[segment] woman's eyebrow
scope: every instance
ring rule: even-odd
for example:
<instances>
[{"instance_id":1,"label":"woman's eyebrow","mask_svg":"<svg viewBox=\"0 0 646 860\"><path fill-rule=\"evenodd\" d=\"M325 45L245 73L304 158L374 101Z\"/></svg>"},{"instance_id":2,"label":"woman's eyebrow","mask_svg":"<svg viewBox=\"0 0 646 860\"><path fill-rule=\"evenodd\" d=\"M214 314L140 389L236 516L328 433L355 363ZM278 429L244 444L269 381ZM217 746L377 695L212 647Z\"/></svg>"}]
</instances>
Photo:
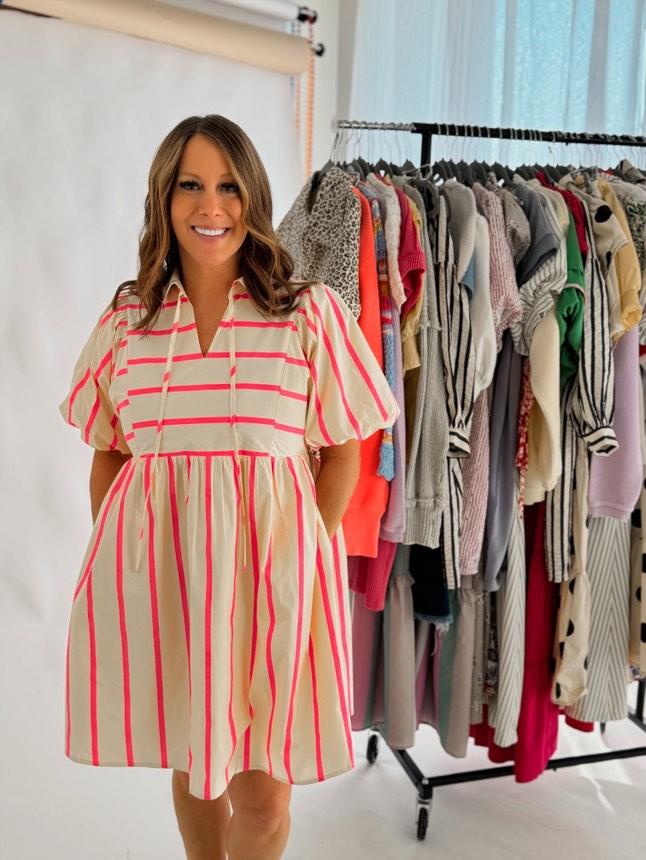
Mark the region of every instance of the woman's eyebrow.
<instances>
[{"instance_id":1,"label":"woman's eyebrow","mask_svg":"<svg viewBox=\"0 0 646 860\"><path fill-rule=\"evenodd\" d=\"M196 178L201 179L200 175L187 171L182 171L181 170L180 175L184 175L196 177ZM230 177L234 178L233 177L233 176L230 172L226 172L226 173L221 174L219 178Z\"/></svg>"}]
</instances>

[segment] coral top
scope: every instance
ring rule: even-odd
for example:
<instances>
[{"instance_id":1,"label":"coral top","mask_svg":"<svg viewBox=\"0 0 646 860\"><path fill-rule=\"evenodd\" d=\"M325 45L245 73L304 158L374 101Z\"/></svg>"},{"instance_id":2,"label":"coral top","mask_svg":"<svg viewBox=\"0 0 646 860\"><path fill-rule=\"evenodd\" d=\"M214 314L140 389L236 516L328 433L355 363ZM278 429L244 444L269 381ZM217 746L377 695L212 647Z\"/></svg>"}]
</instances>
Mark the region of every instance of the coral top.
<instances>
[{"instance_id":1,"label":"coral top","mask_svg":"<svg viewBox=\"0 0 646 860\"><path fill-rule=\"evenodd\" d=\"M389 482L378 473L383 432L378 431L362 443L360 451L361 461L359 479L342 520L347 555L377 556L380 524L388 503ZM370 203L358 190L354 190L361 203L361 222L359 268L359 285L361 309L358 324L380 367L383 368L383 355L381 314L374 233Z\"/></svg>"},{"instance_id":2,"label":"coral top","mask_svg":"<svg viewBox=\"0 0 646 860\"><path fill-rule=\"evenodd\" d=\"M240 278L230 286L228 307L205 357L200 350L192 306L175 270L166 284L162 309L147 337L133 328L142 306L130 297L120 297L117 311L105 308L78 357L68 395L58 409L93 448L131 453L103 498L73 592L66 656L65 754L74 761L94 765L147 766L188 770L190 792L203 800L218 797L236 772L258 768L285 782L310 784L354 768L350 723L353 708L351 635L345 547L342 526L329 538L318 507L309 450L367 437L393 422L400 411L382 371L343 298L323 283L308 287L289 316L269 319L257 312Z\"/></svg>"}]
</instances>

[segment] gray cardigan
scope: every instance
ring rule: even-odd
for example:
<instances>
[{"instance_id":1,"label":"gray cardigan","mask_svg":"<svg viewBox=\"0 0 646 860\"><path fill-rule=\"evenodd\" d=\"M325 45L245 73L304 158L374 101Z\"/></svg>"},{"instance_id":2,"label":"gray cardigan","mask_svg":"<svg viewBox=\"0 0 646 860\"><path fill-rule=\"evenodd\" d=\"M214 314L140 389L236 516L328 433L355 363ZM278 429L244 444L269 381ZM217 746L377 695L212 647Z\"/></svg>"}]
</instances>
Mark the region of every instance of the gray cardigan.
<instances>
[{"instance_id":1,"label":"gray cardigan","mask_svg":"<svg viewBox=\"0 0 646 860\"><path fill-rule=\"evenodd\" d=\"M405 492L406 498L406 523L403 544L417 543L429 547L438 547L442 513L448 502L448 491L445 465L448 449L448 419L444 389L441 383L443 372L439 320L433 258L428 231L422 231L423 247L426 259L426 280L419 322L419 343L420 361L419 376L416 393L415 417L406 472ZM426 221L426 209L420 193L402 178L394 177L393 181L402 188L419 209Z\"/></svg>"}]
</instances>

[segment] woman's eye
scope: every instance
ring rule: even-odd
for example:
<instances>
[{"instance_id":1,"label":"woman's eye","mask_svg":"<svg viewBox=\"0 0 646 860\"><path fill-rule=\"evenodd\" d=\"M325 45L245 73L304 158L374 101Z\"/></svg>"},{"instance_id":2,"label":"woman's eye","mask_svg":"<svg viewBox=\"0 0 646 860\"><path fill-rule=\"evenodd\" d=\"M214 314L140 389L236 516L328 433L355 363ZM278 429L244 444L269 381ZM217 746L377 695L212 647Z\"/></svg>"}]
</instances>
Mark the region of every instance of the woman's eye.
<instances>
[{"instance_id":1,"label":"woman's eye","mask_svg":"<svg viewBox=\"0 0 646 860\"><path fill-rule=\"evenodd\" d=\"M223 183L219 186L225 193L238 194L239 192L239 187L237 183L233 182L226 182L228 183ZM179 182L179 186L183 189L189 189L193 186L200 187L199 183L193 180L184 180Z\"/></svg>"}]
</instances>

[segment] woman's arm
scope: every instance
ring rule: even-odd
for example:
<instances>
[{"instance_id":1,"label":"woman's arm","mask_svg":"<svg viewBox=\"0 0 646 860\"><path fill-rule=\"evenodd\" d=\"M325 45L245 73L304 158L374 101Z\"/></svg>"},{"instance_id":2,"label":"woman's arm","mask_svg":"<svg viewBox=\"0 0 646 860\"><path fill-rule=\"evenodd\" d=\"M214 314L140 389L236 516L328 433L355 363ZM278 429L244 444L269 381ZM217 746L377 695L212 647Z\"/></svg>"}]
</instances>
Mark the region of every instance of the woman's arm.
<instances>
[{"instance_id":1,"label":"woman's arm","mask_svg":"<svg viewBox=\"0 0 646 860\"><path fill-rule=\"evenodd\" d=\"M104 497L122 466L132 455L124 454L119 451L113 451L95 450L90 475L90 492L92 515L92 520L94 524Z\"/></svg>"},{"instance_id":2,"label":"woman's arm","mask_svg":"<svg viewBox=\"0 0 646 860\"><path fill-rule=\"evenodd\" d=\"M358 440L351 439L340 445L320 448L321 464L315 480L317 499L317 503L329 536L333 536L342 520L359 478L360 472L360 444Z\"/></svg>"}]
</instances>

